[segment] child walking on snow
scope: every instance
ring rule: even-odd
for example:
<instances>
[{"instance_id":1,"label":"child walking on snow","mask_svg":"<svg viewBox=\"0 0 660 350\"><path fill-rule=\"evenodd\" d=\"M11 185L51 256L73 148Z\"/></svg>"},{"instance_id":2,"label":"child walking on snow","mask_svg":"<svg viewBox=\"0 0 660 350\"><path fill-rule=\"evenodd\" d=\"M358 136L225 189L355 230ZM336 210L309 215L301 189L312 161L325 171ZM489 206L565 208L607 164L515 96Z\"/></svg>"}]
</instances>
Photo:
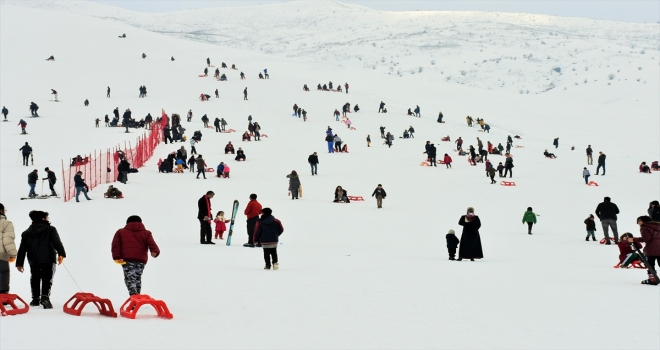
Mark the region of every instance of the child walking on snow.
<instances>
[{"instance_id":1,"label":"child walking on snow","mask_svg":"<svg viewBox=\"0 0 660 350\"><path fill-rule=\"evenodd\" d=\"M215 239L219 239L223 240L223 234L226 230L226 223L230 222L230 220L226 220L224 216L224 212L223 211L219 211L216 216L214 220L215 224Z\"/></svg>"},{"instance_id":2,"label":"child walking on snow","mask_svg":"<svg viewBox=\"0 0 660 350\"><path fill-rule=\"evenodd\" d=\"M459 242L459 240L455 235L455 231L451 228L446 236L446 238L449 257L449 260L455 260L456 250L458 246Z\"/></svg>"},{"instance_id":3,"label":"child walking on snow","mask_svg":"<svg viewBox=\"0 0 660 350\"><path fill-rule=\"evenodd\" d=\"M532 210L532 207L528 207L526 212L525 212L522 220L522 224L527 223L528 227L528 234L531 235L532 233L532 229L533 225L537 222L536 215Z\"/></svg>"},{"instance_id":4,"label":"child walking on snow","mask_svg":"<svg viewBox=\"0 0 660 350\"><path fill-rule=\"evenodd\" d=\"M590 214L589 216L584 222L586 226L587 235L585 241L589 241L589 237L591 237L593 241L596 241L595 235L596 227L594 216L594 215Z\"/></svg>"}]
</instances>

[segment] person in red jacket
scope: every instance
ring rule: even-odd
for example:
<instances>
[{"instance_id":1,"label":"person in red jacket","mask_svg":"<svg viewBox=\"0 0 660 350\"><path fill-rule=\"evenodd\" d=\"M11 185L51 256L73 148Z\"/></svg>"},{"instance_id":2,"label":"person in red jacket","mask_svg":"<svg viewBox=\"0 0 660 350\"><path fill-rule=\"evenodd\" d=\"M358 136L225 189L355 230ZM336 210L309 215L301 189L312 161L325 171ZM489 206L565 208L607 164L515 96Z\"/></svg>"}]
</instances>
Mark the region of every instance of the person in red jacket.
<instances>
[{"instance_id":1,"label":"person in red jacket","mask_svg":"<svg viewBox=\"0 0 660 350\"><path fill-rule=\"evenodd\" d=\"M117 263L122 265L124 273L124 279L129 295L141 294L141 278L148 259L148 252L151 251L151 256L155 258L159 256L160 252L159 248L154 240L150 231L146 230L139 216L133 215L128 218L125 227L117 231L114 236L111 249L113 259Z\"/></svg>"},{"instance_id":2,"label":"person in red jacket","mask_svg":"<svg viewBox=\"0 0 660 350\"><path fill-rule=\"evenodd\" d=\"M658 267L660 267L660 223L653 221L651 217L647 216L641 216L637 218L637 223L640 227L641 238L632 238L630 237L626 240L631 243L636 242L644 242L645 245L643 253L647 256L647 260L649 264L648 268L650 269L648 272L649 279L642 281L642 284L648 284L657 285L660 281L656 281L651 270L659 271L655 267L656 262L658 263Z\"/></svg>"},{"instance_id":3,"label":"person in red jacket","mask_svg":"<svg viewBox=\"0 0 660 350\"><path fill-rule=\"evenodd\" d=\"M626 232L620 237L622 238L617 244L620 252L619 257L620 268L627 268L631 263L640 259L639 255L635 251L633 245L639 249L643 248L640 243L629 243L626 238L633 238L632 233Z\"/></svg>"},{"instance_id":4,"label":"person in red jacket","mask_svg":"<svg viewBox=\"0 0 660 350\"><path fill-rule=\"evenodd\" d=\"M446 166L446 168L451 168L452 159L446 152L444 155L443 161Z\"/></svg>"},{"instance_id":5,"label":"person in red jacket","mask_svg":"<svg viewBox=\"0 0 660 350\"><path fill-rule=\"evenodd\" d=\"M256 244L257 247L261 247L261 244L258 240L256 243L253 239L255 226L258 220L262 210L262 206L257 200L257 194L250 194L250 200L245 209L244 212L247 218L247 226L248 242L244 244L244 247L255 247L255 242Z\"/></svg>"}]
</instances>

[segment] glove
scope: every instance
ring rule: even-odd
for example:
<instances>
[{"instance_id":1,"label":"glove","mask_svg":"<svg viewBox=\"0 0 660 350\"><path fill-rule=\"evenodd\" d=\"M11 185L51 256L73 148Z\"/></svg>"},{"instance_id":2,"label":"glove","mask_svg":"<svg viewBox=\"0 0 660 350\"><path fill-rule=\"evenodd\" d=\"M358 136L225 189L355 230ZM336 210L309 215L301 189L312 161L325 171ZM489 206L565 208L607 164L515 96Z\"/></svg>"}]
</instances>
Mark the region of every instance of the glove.
<instances>
[{"instance_id":1,"label":"glove","mask_svg":"<svg viewBox=\"0 0 660 350\"><path fill-rule=\"evenodd\" d=\"M16 261L16 257L9 257L8 262L11 263L15 262Z\"/></svg>"},{"instance_id":2,"label":"glove","mask_svg":"<svg viewBox=\"0 0 660 350\"><path fill-rule=\"evenodd\" d=\"M61 265L63 263L64 257L62 256L58 256L58 265Z\"/></svg>"},{"instance_id":3,"label":"glove","mask_svg":"<svg viewBox=\"0 0 660 350\"><path fill-rule=\"evenodd\" d=\"M122 259L118 259L113 261L116 262L114 263L121 265L123 265L127 263Z\"/></svg>"}]
</instances>

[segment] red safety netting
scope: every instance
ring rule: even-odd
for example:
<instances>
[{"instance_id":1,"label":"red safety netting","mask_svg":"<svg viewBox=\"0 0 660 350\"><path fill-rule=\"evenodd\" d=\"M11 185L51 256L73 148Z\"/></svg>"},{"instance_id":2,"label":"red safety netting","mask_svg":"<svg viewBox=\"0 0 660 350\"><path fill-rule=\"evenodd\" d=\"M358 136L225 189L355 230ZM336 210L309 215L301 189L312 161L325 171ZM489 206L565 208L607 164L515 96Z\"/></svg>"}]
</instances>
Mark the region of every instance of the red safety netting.
<instances>
[{"instance_id":1,"label":"red safety netting","mask_svg":"<svg viewBox=\"0 0 660 350\"><path fill-rule=\"evenodd\" d=\"M130 142L124 144L123 148L119 145L105 151L95 151L86 156L81 156L74 164L73 159L69 159L66 163L62 160L62 178L63 188L62 195L65 202L70 200L75 197L74 177L79 170L83 172L82 177L90 190L101 184L111 183L117 181L118 174L117 167L120 161L120 152L124 153L126 159L130 164L131 168L140 168L150 159L153 154L155 149L163 138L163 130L170 120L163 109L161 118L150 124L150 129L138 138L135 146L133 148Z\"/></svg>"}]
</instances>

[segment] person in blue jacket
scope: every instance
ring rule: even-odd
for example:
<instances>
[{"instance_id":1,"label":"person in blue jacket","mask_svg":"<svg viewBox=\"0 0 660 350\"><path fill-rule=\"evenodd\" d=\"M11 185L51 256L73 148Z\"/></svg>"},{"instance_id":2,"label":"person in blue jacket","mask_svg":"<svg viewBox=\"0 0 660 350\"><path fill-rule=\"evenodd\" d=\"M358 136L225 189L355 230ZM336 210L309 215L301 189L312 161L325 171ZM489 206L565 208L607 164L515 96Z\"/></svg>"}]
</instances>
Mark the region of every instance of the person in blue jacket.
<instances>
[{"instance_id":1,"label":"person in blue jacket","mask_svg":"<svg viewBox=\"0 0 660 350\"><path fill-rule=\"evenodd\" d=\"M79 202L78 195L82 192L87 200L91 200L92 199L87 196L88 187L82 177L83 172L82 171L78 171L74 177L74 186L76 189L76 202Z\"/></svg>"}]
</instances>

